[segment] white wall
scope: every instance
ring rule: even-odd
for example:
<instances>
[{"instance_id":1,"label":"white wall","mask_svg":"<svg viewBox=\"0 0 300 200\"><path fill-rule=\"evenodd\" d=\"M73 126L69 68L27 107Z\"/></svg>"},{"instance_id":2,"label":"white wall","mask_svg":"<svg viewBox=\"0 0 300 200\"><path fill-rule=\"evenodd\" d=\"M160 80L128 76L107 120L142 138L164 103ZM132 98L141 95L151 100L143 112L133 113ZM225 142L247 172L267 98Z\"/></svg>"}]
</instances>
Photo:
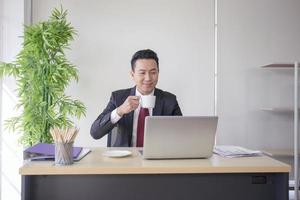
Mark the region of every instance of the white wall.
<instances>
[{"instance_id":1,"label":"white wall","mask_svg":"<svg viewBox=\"0 0 300 200\"><path fill-rule=\"evenodd\" d=\"M106 141L96 142L89 137L89 126L106 104L111 91L120 88L132 85L128 75L130 57L135 50L142 48L152 48L157 51L161 59L161 70L159 86L177 94L181 106L185 114L191 114L206 115L213 114L213 63L214 56L213 31L213 1L150 1L103 1L98 1L34 0L34 21L46 19L52 8L61 4L69 10L69 19L77 29L79 34L72 46L73 48L69 55L71 60L78 65L80 73L80 82L71 86L68 92L84 101L88 107L88 114L80 123L82 133L78 142L83 145L104 145ZM299 39L300 31L299 14L300 2L296 0L218 0L218 97L217 110L220 117L218 131L218 144L234 144L254 148L292 148L292 116L275 114L261 111L260 108L268 106L282 106L287 107L292 105L292 72L259 69L261 65L277 62L293 62L300 59Z\"/></svg>"},{"instance_id":2,"label":"white wall","mask_svg":"<svg viewBox=\"0 0 300 200\"><path fill-rule=\"evenodd\" d=\"M69 53L70 60L78 66L80 79L78 84L71 84L68 93L84 102L87 107L87 116L79 122L81 133L76 143L85 146L93 146L106 145L106 138L96 142L90 137L89 130L92 123L105 107L113 90L134 86L129 76L131 57L135 51L146 48L150 48L156 51L160 59L160 76L158 87L176 94L184 115L212 115L214 110L214 5L212 0L188 0L184 1L162 0L145 1L135 0L91 0L87 1L77 0L70 1L64 0L33 0L33 22L47 19L52 9L61 5L69 11L68 19L78 31L78 36L72 44L72 49Z\"/></svg>"},{"instance_id":3,"label":"white wall","mask_svg":"<svg viewBox=\"0 0 300 200\"><path fill-rule=\"evenodd\" d=\"M14 78L5 78L0 83L1 84L0 91L0 116L0 124L0 148L1 152L0 163L0 167L1 171L0 176L0 200L17 200L21 199L21 178L18 172L18 170L22 163L22 147L18 142L18 133L8 133L4 128L3 124L5 119L16 115L14 108L16 104L16 99L14 95L15 83ZM14 60L21 47L23 31L24 13L24 5L23 1L17 0L0 0L0 61L10 62Z\"/></svg>"},{"instance_id":4,"label":"white wall","mask_svg":"<svg viewBox=\"0 0 300 200\"><path fill-rule=\"evenodd\" d=\"M300 25L299 21L300 17L300 1L296 0L253 0L249 1L233 0L219 0L219 16L218 20L219 24L218 79L218 114L220 117L218 142L224 144L234 144L254 148L291 148L293 145L293 119L291 115L269 113L260 110L260 108L267 107L292 107L293 103L293 74L292 70L262 70L260 66L276 62L292 62L300 60Z\"/></svg>"}]
</instances>

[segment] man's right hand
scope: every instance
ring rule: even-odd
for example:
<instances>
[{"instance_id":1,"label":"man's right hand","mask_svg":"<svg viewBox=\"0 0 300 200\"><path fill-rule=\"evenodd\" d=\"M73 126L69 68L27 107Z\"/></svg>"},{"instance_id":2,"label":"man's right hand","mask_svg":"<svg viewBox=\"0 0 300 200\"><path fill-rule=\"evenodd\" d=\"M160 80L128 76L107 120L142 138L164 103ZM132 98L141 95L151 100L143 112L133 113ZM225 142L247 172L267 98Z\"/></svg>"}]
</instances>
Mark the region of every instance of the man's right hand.
<instances>
[{"instance_id":1,"label":"man's right hand","mask_svg":"<svg viewBox=\"0 0 300 200\"><path fill-rule=\"evenodd\" d=\"M122 117L125 114L129 113L137 108L138 108L139 104L139 101L140 97L136 96L128 96L127 98L122 105L117 108L117 114Z\"/></svg>"}]
</instances>

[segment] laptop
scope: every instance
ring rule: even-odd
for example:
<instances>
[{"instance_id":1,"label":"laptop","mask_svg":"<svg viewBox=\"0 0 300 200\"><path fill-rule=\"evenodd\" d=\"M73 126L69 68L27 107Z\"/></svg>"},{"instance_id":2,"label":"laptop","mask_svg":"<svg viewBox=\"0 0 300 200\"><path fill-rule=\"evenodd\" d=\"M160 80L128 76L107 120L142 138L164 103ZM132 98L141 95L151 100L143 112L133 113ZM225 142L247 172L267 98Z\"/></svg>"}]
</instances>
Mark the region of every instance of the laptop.
<instances>
[{"instance_id":1,"label":"laptop","mask_svg":"<svg viewBox=\"0 0 300 200\"><path fill-rule=\"evenodd\" d=\"M217 126L218 118L217 116L150 116L146 118L145 123L143 157L145 159L177 159L200 158L208 158L212 156Z\"/></svg>"}]
</instances>

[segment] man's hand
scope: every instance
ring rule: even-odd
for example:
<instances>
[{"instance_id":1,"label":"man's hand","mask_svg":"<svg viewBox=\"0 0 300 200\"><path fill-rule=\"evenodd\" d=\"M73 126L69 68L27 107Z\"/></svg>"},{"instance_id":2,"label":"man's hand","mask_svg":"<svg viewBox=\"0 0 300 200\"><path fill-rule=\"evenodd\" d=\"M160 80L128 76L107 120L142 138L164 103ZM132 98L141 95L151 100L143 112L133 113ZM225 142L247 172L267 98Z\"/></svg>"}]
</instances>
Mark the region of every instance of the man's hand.
<instances>
[{"instance_id":1,"label":"man's hand","mask_svg":"<svg viewBox=\"0 0 300 200\"><path fill-rule=\"evenodd\" d=\"M139 101L140 97L136 96L128 96L127 98L122 105L117 108L117 114L122 117L125 114L129 113L137 108L138 108L139 104Z\"/></svg>"}]
</instances>

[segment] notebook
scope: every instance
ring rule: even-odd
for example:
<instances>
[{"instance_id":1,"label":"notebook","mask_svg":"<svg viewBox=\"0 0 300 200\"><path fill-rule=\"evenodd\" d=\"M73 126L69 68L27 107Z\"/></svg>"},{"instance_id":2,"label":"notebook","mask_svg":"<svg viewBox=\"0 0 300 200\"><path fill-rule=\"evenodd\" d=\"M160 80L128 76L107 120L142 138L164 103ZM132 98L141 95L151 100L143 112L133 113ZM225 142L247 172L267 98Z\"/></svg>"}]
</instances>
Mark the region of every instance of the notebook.
<instances>
[{"instance_id":1,"label":"notebook","mask_svg":"<svg viewBox=\"0 0 300 200\"><path fill-rule=\"evenodd\" d=\"M143 152L143 159L171 159L194 158L208 158L212 156L215 142L215 136L217 128L218 116L148 116L145 121L144 143Z\"/></svg>"}]
</instances>

